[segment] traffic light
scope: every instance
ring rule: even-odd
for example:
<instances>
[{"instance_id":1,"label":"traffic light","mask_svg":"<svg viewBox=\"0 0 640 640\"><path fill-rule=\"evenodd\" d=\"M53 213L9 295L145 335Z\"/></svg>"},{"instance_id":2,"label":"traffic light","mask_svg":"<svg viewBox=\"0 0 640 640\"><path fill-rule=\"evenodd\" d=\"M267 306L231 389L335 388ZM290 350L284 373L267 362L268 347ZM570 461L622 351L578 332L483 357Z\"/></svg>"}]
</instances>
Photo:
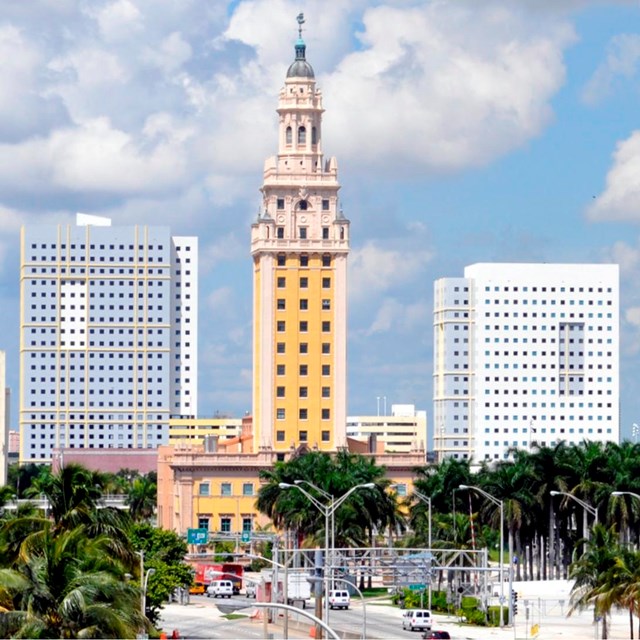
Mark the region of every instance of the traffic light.
<instances>
[{"instance_id":1,"label":"traffic light","mask_svg":"<svg viewBox=\"0 0 640 640\"><path fill-rule=\"evenodd\" d=\"M516 591L512 590L511 598L512 600L512 611L514 616L517 615L518 610L517 605L518 599L518 595Z\"/></svg>"}]
</instances>

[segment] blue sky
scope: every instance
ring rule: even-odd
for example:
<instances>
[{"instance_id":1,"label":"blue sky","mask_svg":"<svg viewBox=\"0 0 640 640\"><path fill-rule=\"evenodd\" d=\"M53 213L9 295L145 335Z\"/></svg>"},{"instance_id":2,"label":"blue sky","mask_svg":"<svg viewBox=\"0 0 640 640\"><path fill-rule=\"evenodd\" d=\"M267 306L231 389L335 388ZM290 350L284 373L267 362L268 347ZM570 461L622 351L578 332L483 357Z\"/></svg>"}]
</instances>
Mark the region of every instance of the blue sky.
<instances>
[{"instance_id":1,"label":"blue sky","mask_svg":"<svg viewBox=\"0 0 640 640\"><path fill-rule=\"evenodd\" d=\"M621 433L630 438L632 422L640 422L640 363L640 241L640 123L638 71L640 60L640 8L636 1L540 0L339 1L237 0L114 0L4 0L0 9L0 303L5 310L0 319L16 413L18 397L19 231L21 224L73 222L76 211L110 216L115 224L169 224L174 234L200 236L200 415L223 413L239 416L251 409L251 266L248 229L259 208L263 161L276 152L277 97L293 55L297 12L304 11L307 54L324 97L323 149L338 159L343 211L352 222L349 309L349 414L375 413L379 396L391 403L414 403L431 417L432 289L435 277L461 276L465 265L483 261L618 262L621 270Z\"/></svg>"}]
</instances>

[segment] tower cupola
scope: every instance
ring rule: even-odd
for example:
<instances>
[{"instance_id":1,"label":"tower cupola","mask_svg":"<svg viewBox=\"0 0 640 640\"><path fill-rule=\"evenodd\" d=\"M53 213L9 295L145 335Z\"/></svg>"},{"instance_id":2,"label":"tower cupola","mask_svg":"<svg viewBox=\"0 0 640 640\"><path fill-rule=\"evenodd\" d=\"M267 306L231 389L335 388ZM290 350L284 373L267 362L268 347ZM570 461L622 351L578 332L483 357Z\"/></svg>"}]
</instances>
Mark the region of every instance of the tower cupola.
<instances>
[{"instance_id":1,"label":"tower cupola","mask_svg":"<svg viewBox=\"0 0 640 640\"><path fill-rule=\"evenodd\" d=\"M314 72L311 66L306 60L306 45L302 37L302 24L304 24L304 16L302 12L297 16L298 28L298 39L295 45L295 60L290 66L286 75L287 78L295 78L299 77L308 78L314 78Z\"/></svg>"}]
</instances>

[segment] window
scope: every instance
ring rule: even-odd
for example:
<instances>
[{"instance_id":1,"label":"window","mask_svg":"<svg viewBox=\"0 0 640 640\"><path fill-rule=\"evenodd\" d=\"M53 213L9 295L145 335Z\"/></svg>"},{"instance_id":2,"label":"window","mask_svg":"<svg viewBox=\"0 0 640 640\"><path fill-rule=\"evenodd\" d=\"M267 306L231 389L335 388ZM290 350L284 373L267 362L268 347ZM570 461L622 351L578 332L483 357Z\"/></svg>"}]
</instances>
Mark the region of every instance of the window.
<instances>
[{"instance_id":1,"label":"window","mask_svg":"<svg viewBox=\"0 0 640 640\"><path fill-rule=\"evenodd\" d=\"M330 440L330 431L328 430L323 430L321 433L321 438L323 442L329 442Z\"/></svg>"},{"instance_id":2,"label":"window","mask_svg":"<svg viewBox=\"0 0 640 640\"><path fill-rule=\"evenodd\" d=\"M307 442L308 434L309 433L305 430L300 430L299 433L299 441L302 442Z\"/></svg>"},{"instance_id":3,"label":"window","mask_svg":"<svg viewBox=\"0 0 640 640\"><path fill-rule=\"evenodd\" d=\"M317 143L317 132L316 127L312 127L312 145L316 145Z\"/></svg>"},{"instance_id":4,"label":"window","mask_svg":"<svg viewBox=\"0 0 640 640\"><path fill-rule=\"evenodd\" d=\"M285 206L285 203L284 198L277 198L277 209L279 210L283 210Z\"/></svg>"},{"instance_id":5,"label":"window","mask_svg":"<svg viewBox=\"0 0 640 640\"><path fill-rule=\"evenodd\" d=\"M252 532L253 527L252 526L253 520L252 516L243 516L242 521L242 532L244 533L248 533Z\"/></svg>"},{"instance_id":6,"label":"window","mask_svg":"<svg viewBox=\"0 0 640 640\"><path fill-rule=\"evenodd\" d=\"M298 206L300 210L305 211L308 209L308 204L306 200L301 200Z\"/></svg>"},{"instance_id":7,"label":"window","mask_svg":"<svg viewBox=\"0 0 640 640\"><path fill-rule=\"evenodd\" d=\"M331 286L331 278L327 277L323 277L322 280L322 288L327 289L329 289Z\"/></svg>"},{"instance_id":8,"label":"window","mask_svg":"<svg viewBox=\"0 0 640 640\"><path fill-rule=\"evenodd\" d=\"M243 483L243 496L253 496L254 494L254 487L253 483Z\"/></svg>"},{"instance_id":9,"label":"window","mask_svg":"<svg viewBox=\"0 0 640 640\"><path fill-rule=\"evenodd\" d=\"M331 265L331 258L330 254L324 254L322 257L322 266L325 267L330 267Z\"/></svg>"},{"instance_id":10,"label":"window","mask_svg":"<svg viewBox=\"0 0 640 640\"><path fill-rule=\"evenodd\" d=\"M277 442L284 442L285 440L285 431L283 430L277 430L276 433L276 438Z\"/></svg>"},{"instance_id":11,"label":"window","mask_svg":"<svg viewBox=\"0 0 640 640\"><path fill-rule=\"evenodd\" d=\"M305 289L308 288L308 278L306 277L301 277L300 280L300 287L301 289Z\"/></svg>"},{"instance_id":12,"label":"window","mask_svg":"<svg viewBox=\"0 0 640 640\"><path fill-rule=\"evenodd\" d=\"M284 354L285 352L285 343L281 342L280 342L278 343L277 344L277 349L276 349L278 354Z\"/></svg>"},{"instance_id":13,"label":"window","mask_svg":"<svg viewBox=\"0 0 640 640\"><path fill-rule=\"evenodd\" d=\"M277 309L280 310L285 310L286 306L285 299L277 299Z\"/></svg>"},{"instance_id":14,"label":"window","mask_svg":"<svg viewBox=\"0 0 640 640\"><path fill-rule=\"evenodd\" d=\"M330 354L330 343L322 343L322 354L326 355Z\"/></svg>"},{"instance_id":15,"label":"window","mask_svg":"<svg viewBox=\"0 0 640 640\"><path fill-rule=\"evenodd\" d=\"M299 409L299 419L302 420L307 420L308 416L308 411L306 408L303 408Z\"/></svg>"},{"instance_id":16,"label":"window","mask_svg":"<svg viewBox=\"0 0 640 640\"><path fill-rule=\"evenodd\" d=\"M304 254L300 255L300 266L303 267L308 267L308 264L309 258L307 254Z\"/></svg>"},{"instance_id":17,"label":"window","mask_svg":"<svg viewBox=\"0 0 640 640\"><path fill-rule=\"evenodd\" d=\"M323 364L322 367L322 375L325 376L329 376L330 374L330 365L326 364Z\"/></svg>"},{"instance_id":18,"label":"window","mask_svg":"<svg viewBox=\"0 0 640 640\"><path fill-rule=\"evenodd\" d=\"M231 531L231 518L227 516L222 516L220 519L220 531L224 533L230 533Z\"/></svg>"},{"instance_id":19,"label":"window","mask_svg":"<svg viewBox=\"0 0 640 640\"><path fill-rule=\"evenodd\" d=\"M299 396L300 398L304 398L308 397L308 387L304 386L299 388Z\"/></svg>"},{"instance_id":20,"label":"window","mask_svg":"<svg viewBox=\"0 0 640 640\"><path fill-rule=\"evenodd\" d=\"M307 354L308 352L308 343L300 343L300 347L299 352L301 354Z\"/></svg>"},{"instance_id":21,"label":"window","mask_svg":"<svg viewBox=\"0 0 640 640\"><path fill-rule=\"evenodd\" d=\"M329 420L330 418L330 409L326 408L323 408L321 411L321 418L324 420Z\"/></svg>"},{"instance_id":22,"label":"window","mask_svg":"<svg viewBox=\"0 0 640 640\"><path fill-rule=\"evenodd\" d=\"M285 288L286 284L286 278L282 276L281 276L277 278L277 287L280 288Z\"/></svg>"},{"instance_id":23,"label":"window","mask_svg":"<svg viewBox=\"0 0 640 640\"><path fill-rule=\"evenodd\" d=\"M331 306L330 301L329 299L323 299L322 302L322 310L330 310Z\"/></svg>"},{"instance_id":24,"label":"window","mask_svg":"<svg viewBox=\"0 0 640 640\"><path fill-rule=\"evenodd\" d=\"M289 125L286 129L286 144L292 144L292 129Z\"/></svg>"},{"instance_id":25,"label":"window","mask_svg":"<svg viewBox=\"0 0 640 640\"><path fill-rule=\"evenodd\" d=\"M277 259L277 265L280 266L285 266L286 264L286 258L285 254L278 254Z\"/></svg>"},{"instance_id":26,"label":"window","mask_svg":"<svg viewBox=\"0 0 640 640\"><path fill-rule=\"evenodd\" d=\"M278 376L282 376L285 375L285 370L286 372L285 365L283 364L278 364L277 367L277 374Z\"/></svg>"},{"instance_id":27,"label":"window","mask_svg":"<svg viewBox=\"0 0 640 640\"><path fill-rule=\"evenodd\" d=\"M276 391L276 396L279 398L284 398L285 396L285 387L283 386L277 386Z\"/></svg>"},{"instance_id":28,"label":"window","mask_svg":"<svg viewBox=\"0 0 640 640\"><path fill-rule=\"evenodd\" d=\"M308 330L308 322L306 321L300 321L299 326L299 331L302 333L306 333Z\"/></svg>"},{"instance_id":29,"label":"window","mask_svg":"<svg viewBox=\"0 0 640 640\"><path fill-rule=\"evenodd\" d=\"M285 325L286 327L285 321L277 321L277 331L280 332L284 332L285 330Z\"/></svg>"},{"instance_id":30,"label":"window","mask_svg":"<svg viewBox=\"0 0 640 640\"><path fill-rule=\"evenodd\" d=\"M276 418L279 420L284 420L285 418L285 409L283 408L278 408L276 411Z\"/></svg>"},{"instance_id":31,"label":"window","mask_svg":"<svg viewBox=\"0 0 640 640\"><path fill-rule=\"evenodd\" d=\"M231 483L226 482L222 482L224 483L221 483L221 496L231 496L232 494L232 487Z\"/></svg>"},{"instance_id":32,"label":"window","mask_svg":"<svg viewBox=\"0 0 640 640\"><path fill-rule=\"evenodd\" d=\"M298 144L306 144L306 129L303 125L298 128Z\"/></svg>"},{"instance_id":33,"label":"window","mask_svg":"<svg viewBox=\"0 0 640 640\"><path fill-rule=\"evenodd\" d=\"M331 322L329 321L322 321L322 332L330 332L331 330Z\"/></svg>"},{"instance_id":34,"label":"window","mask_svg":"<svg viewBox=\"0 0 640 640\"><path fill-rule=\"evenodd\" d=\"M323 398L329 398L330 396L330 387L326 386L324 386L323 385L321 394Z\"/></svg>"},{"instance_id":35,"label":"window","mask_svg":"<svg viewBox=\"0 0 640 640\"><path fill-rule=\"evenodd\" d=\"M327 227L323 227L322 230L322 239L329 239L329 228Z\"/></svg>"},{"instance_id":36,"label":"window","mask_svg":"<svg viewBox=\"0 0 640 640\"><path fill-rule=\"evenodd\" d=\"M202 496L209 496L210 494L210 487L209 483L200 483L199 488L199 495Z\"/></svg>"},{"instance_id":37,"label":"window","mask_svg":"<svg viewBox=\"0 0 640 640\"><path fill-rule=\"evenodd\" d=\"M307 376L308 374L308 365L304 364L301 364L299 367L299 375L302 376Z\"/></svg>"},{"instance_id":38,"label":"window","mask_svg":"<svg viewBox=\"0 0 640 640\"><path fill-rule=\"evenodd\" d=\"M407 495L407 485L403 483L398 483L394 487L398 496L403 496L403 497Z\"/></svg>"},{"instance_id":39,"label":"window","mask_svg":"<svg viewBox=\"0 0 640 640\"><path fill-rule=\"evenodd\" d=\"M330 201L327 199L323 199L322 202L322 210L324 211L328 211L330 207Z\"/></svg>"},{"instance_id":40,"label":"window","mask_svg":"<svg viewBox=\"0 0 640 640\"><path fill-rule=\"evenodd\" d=\"M299 230L299 238L302 239L307 239L307 228L305 227L300 227Z\"/></svg>"},{"instance_id":41,"label":"window","mask_svg":"<svg viewBox=\"0 0 640 640\"><path fill-rule=\"evenodd\" d=\"M308 310L308 299L300 299L299 304L300 311L301 310Z\"/></svg>"},{"instance_id":42,"label":"window","mask_svg":"<svg viewBox=\"0 0 640 640\"><path fill-rule=\"evenodd\" d=\"M283 239L284 237L284 227L280 227L279 225L276 230L276 237L279 239Z\"/></svg>"},{"instance_id":43,"label":"window","mask_svg":"<svg viewBox=\"0 0 640 640\"><path fill-rule=\"evenodd\" d=\"M198 519L198 528L201 529L209 530L209 517L199 516Z\"/></svg>"}]
</instances>

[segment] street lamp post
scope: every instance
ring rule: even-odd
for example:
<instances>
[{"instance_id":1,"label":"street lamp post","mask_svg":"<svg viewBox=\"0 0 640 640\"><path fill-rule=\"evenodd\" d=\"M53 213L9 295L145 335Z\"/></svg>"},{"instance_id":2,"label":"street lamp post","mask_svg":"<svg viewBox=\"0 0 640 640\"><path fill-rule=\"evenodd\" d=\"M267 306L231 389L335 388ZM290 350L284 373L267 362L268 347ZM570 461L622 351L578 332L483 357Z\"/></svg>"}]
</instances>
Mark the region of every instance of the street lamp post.
<instances>
[{"instance_id":1,"label":"street lamp post","mask_svg":"<svg viewBox=\"0 0 640 640\"><path fill-rule=\"evenodd\" d=\"M149 568L146 572L144 579L142 590L141 610L143 616L146 616L146 595L149 577L156 572L156 568Z\"/></svg>"},{"instance_id":2,"label":"street lamp post","mask_svg":"<svg viewBox=\"0 0 640 640\"><path fill-rule=\"evenodd\" d=\"M614 491L610 494L615 497L620 497L625 495L629 495L639 500L640 502L640 494L629 491ZM631 530L629 522L627 522L627 543L631 545Z\"/></svg>"},{"instance_id":3,"label":"street lamp post","mask_svg":"<svg viewBox=\"0 0 640 640\"><path fill-rule=\"evenodd\" d=\"M567 492L551 490L549 495L553 496L562 495L572 499L583 507L583 527L587 541L590 537L587 525L587 512L591 513L594 517L594 524L598 524L598 512L596 508L572 494Z\"/></svg>"},{"instance_id":4,"label":"street lamp post","mask_svg":"<svg viewBox=\"0 0 640 640\"><path fill-rule=\"evenodd\" d=\"M370 489L375 487L375 483L366 483L357 485L348 490L345 494L336 499L336 498L308 481L302 481L329 499L328 505L322 503L308 491L301 486L302 480L295 484L285 483L279 483L279 488L284 489L295 488L304 494L309 500L325 517L325 573L327 569L330 547L329 531L331 519L336 511L352 493L359 489L365 488ZM328 599L325 595L324 602L324 621L328 625L329 620L329 606ZM335 533L332 526L332 533L331 538L335 545ZM329 573L331 573L332 567L329 567Z\"/></svg>"},{"instance_id":5,"label":"street lamp post","mask_svg":"<svg viewBox=\"0 0 640 640\"><path fill-rule=\"evenodd\" d=\"M503 612L504 596L504 502L495 497L478 487L461 484L458 488L460 490L472 490L476 491L484 496L494 504L498 505L500 510L500 569L499 573L500 577L500 627L504 627L504 616ZM511 591L510 590L508 604L509 620L512 621ZM511 571L509 575L511 576Z\"/></svg>"}]
</instances>

